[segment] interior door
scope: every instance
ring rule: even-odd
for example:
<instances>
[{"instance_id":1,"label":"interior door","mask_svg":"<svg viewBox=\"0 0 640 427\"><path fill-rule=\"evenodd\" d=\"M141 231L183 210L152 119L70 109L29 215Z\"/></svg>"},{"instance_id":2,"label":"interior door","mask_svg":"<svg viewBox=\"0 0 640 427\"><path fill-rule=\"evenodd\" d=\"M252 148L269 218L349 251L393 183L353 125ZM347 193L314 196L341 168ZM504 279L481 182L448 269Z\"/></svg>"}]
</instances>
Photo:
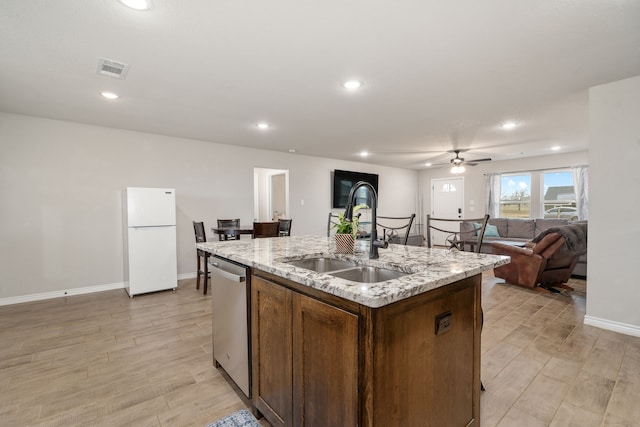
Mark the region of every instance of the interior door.
<instances>
[{"instance_id":1,"label":"interior door","mask_svg":"<svg viewBox=\"0 0 640 427\"><path fill-rule=\"evenodd\" d=\"M271 197L270 204L270 212L272 212L272 219L276 220L280 218L287 218L286 193L286 173L279 173L271 175L270 196Z\"/></svg>"},{"instance_id":2,"label":"interior door","mask_svg":"<svg viewBox=\"0 0 640 427\"><path fill-rule=\"evenodd\" d=\"M254 221L272 221L281 218L289 218L289 171L285 170L254 167Z\"/></svg>"},{"instance_id":3,"label":"interior door","mask_svg":"<svg viewBox=\"0 0 640 427\"><path fill-rule=\"evenodd\" d=\"M464 186L464 177L457 177L455 178L433 179L431 182L432 189L431 214L432 217L453 219L458 218L463 218L464 196L463 190ZM432 233L431 237L434 245L444 245L447 234L442 232L428 230L426 231ZM451 226L443 222L432 224L437 227L446 229Z\"/></svg>"}]
</instances>

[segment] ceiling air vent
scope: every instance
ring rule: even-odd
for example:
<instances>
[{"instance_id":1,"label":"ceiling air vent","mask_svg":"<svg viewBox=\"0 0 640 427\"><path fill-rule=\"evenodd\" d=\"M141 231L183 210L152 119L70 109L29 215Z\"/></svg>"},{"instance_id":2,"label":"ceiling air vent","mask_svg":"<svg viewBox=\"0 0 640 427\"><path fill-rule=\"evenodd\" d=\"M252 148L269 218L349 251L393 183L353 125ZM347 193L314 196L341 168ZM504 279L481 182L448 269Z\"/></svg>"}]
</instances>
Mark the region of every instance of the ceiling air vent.
<instances>
[{"instance_id":1,"label":"ceiling air vent","mask_svg":"<svg viewBox=\"0 0 640 427\"><path fill-rule=\"evenodd\" d=\"M129 66L126 64L117 62L109 59L103 58L98 58L98 63L97 74L105 75L111 77L119 79L125 79L128 72Z\"/></svg>"}]
</instances>

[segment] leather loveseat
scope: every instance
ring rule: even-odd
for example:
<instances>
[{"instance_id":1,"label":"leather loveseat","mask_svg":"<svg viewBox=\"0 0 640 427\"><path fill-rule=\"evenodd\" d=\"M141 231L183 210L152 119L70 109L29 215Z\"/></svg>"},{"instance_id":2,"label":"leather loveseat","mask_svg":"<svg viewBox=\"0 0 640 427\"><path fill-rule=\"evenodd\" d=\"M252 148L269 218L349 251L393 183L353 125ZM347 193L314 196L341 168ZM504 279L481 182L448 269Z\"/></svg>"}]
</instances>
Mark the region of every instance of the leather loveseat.
<instances>
[{"instance_id":1,"label":"leather loveseat","mask_svg":"<svg viewBox=\"0 0 640 427\"><path fill-rule=\"evenodd\" d=\"M493 253L492 242L515 242L523 244L533 239L542 232L551 227L555 227L572 223L568 220L564 219L502 218L489 218L481 249L481 253ZM582 277L586 277L587 271L587 256L586 254L579 257L576 265L573 271L573 275ZM460 231L468 231L473 229L473 225L469 222L462 222L460 226Z\"/></svg>"}]
</instances>

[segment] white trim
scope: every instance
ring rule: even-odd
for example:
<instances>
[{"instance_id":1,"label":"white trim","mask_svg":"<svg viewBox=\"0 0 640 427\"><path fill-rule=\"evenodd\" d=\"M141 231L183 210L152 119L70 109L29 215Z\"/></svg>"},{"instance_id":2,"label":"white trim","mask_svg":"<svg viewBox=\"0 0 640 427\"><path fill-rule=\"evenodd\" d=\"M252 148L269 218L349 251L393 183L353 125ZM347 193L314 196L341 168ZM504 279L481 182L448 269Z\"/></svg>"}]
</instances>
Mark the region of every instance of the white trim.
<instances>
[{"instance_id":1,"label":"white trim","mask_svg":"<svg viewBox=\"0 0 640 427\"><path fill-rule=\"evenodd\" d=\"M13 297L0 298L0 306L10 305L44 300L69 296L100 292L125 288L125 282L117 282L114 283L76 288L25 295ZM196 273L194 272L189 273L179 274L177 278L179 280L196 278Z\"/></svg>"},{"instance_id":2,"label":"white trim","mask_svg":"<svg viewBox=\"0 0 640 427\"><path fill-rule=\"evenodd\" d=\"M114 283L99 285L61 290L25 295L0 299L0 306L31 302L56 298L91 293L100 292L124 288L124 282L118 282Z\"/></svg>"},{"instance_id":3,"label":"white trim","mask_svg":"<svg viewBox=\"0 0 640 427\"><path fill-rule=\"evenodd\" d=\"M605 319L602 319L591 316L585 315L584 320L584 324L620 333L627 335L633 336L640 337L640 326L632 325L613 321Z\"/></svg>"}]
</instances>

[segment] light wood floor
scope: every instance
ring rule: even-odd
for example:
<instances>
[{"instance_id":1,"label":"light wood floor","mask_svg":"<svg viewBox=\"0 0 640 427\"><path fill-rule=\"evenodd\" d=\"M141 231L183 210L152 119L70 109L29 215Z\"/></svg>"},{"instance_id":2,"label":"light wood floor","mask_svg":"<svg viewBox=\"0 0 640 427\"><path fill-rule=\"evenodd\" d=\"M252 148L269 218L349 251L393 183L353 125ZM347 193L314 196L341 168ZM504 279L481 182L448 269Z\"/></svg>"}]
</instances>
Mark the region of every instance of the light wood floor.
<instances>
[{"instance_id":1,"label":"light wood floor","mask_svg":"<svg viewBox=\"0 0 640 427\"><path fill-rule=\"evenodd\" d=\"M506 284L487 273L483 279L483 305L485 320L482 338L482 379L487 390L481 396L481 427L535 427L549 426L560 427L575 426L640 427L640 339L584 325L585 305L585 280L572 280L568 283L577 289L565 295L546 294Z\"/></svg>"},{"instance_id":2,"label":"light wood floor","mask_svg":"<svg viewBox=\"0 0 640 427\"><path fill-rule=\"evenodd\" d=\"M121 290L0 307L0 426L86 426L90 425L175 426L193 426L202 427L247 405L212 364L211 345L211 297L196 291L194 280L181 281L178 290L138 296L132 299ZM482 379L488 390L481 395L481 426L640 426L640 339L626 336L582 325L585 303L584 292L574 292L569 295L546 295L507 285L489 274L483 278L483 304L485 315L483 338ZM584 281L576 281L576 285L584 289Z\"/></svg>"}]
</instances>

